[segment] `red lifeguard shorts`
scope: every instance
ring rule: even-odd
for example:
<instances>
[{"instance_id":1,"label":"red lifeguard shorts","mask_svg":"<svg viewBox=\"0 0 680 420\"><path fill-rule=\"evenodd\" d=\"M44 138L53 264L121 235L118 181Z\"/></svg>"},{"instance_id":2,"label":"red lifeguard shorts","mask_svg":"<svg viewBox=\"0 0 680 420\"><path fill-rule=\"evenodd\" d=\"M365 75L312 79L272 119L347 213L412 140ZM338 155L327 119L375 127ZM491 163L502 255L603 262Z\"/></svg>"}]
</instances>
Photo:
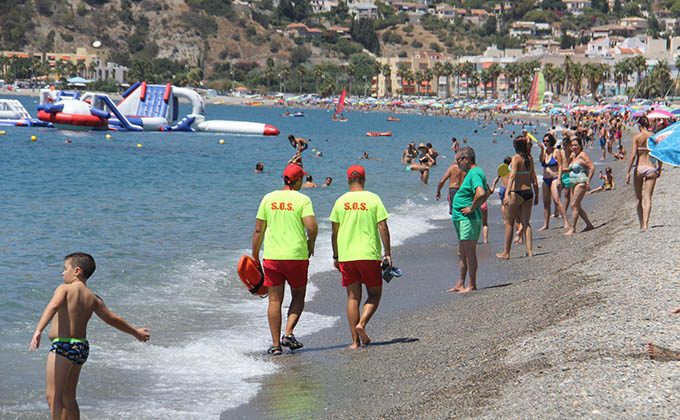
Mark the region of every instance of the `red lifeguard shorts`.
<instances>
[{"instance_id":1,"label":"red lifeguard shorts","mask_svg":"<svg viewBox=\"0 0 680 420\"><path fill-rule=\"evenodd\" d=\"M356 261L352 261L340 262L339 264L342 275L342 286L346 287L358 281L370 288L382 286L382 277L381 260L358 260Z\"/></svg>"},{"instance_id":2,"label":"red lifeguard shorts","mask_svg":"<svg viewBox=\"0 0 680 420\"><path fill-rule=\"evenodd\" d=\"M302 288L306 286L308 278L308 274L309 260L268 260L263 260L264 282L264 286L269 287L281 286L287 280L291 288Z\"/></svg>"}]
</instances>

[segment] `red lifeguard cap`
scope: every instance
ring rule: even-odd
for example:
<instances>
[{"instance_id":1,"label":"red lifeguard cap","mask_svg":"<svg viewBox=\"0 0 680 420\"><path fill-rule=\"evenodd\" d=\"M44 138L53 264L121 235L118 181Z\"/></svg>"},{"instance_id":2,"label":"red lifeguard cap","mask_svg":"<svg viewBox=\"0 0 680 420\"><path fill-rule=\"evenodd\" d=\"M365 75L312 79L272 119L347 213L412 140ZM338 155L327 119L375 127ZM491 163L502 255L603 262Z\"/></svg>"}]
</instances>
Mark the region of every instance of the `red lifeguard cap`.
<instances>
[{"instance_id":1,"label":"red lifeguard cap","mask_svg":"<svg viewBox=\"0 0 680 420\"><path fill-rule=\"evenodd\" d=\"M347 173L347 177L350 178L365 178L365 170L362 166L358 165L353 165L348 168Z\"/></svg>"},{"instance_id":2,"label":"red lifeguard cap","mask_svg":"<svg viewBox=\"0 0 680 420\"><path fill-rule=\"evenodd\" d=\"M284 179L288 178L288 182L293 182L307 174L302 167L296 164L289 164L285 169L283 173Z\"/></svg>"}]
</instances>

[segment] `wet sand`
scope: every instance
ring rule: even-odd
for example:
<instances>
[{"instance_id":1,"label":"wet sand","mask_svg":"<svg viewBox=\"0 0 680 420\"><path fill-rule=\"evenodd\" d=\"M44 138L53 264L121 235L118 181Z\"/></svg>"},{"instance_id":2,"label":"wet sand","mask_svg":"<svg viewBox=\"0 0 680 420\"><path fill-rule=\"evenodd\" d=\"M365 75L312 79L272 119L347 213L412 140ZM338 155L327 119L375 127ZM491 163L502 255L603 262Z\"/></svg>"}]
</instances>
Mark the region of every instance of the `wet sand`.
<instances>
[{"instance_id":1,"label":"wet sand","mask_svg":"<svg viewBox=\"0 0 680 420\"><path fill-rule=\"evenodd\" d=\"M325 273L312 279L322 289L306 310L341 316L341 320L334 328L304 337L304 350L275 359L283 367L280 373L263 378L262 392L250 403L223 413L222 419L260 418L265 419L292 418L524 418L526 410L534 410L536 419L571 416L573 402L560 394L566 372L579 378L571 381L571 388L583 388L592 376L585 364L581 368L576 356L566 371L560 364L561 348L569 347L573 355L581 355L578 348L591 347L589 332L600 328L615 329L615 319L595 316L611 297L611 290L600 289L605 280L620 282L627 277L628 260L635 251L621 244L619 236L637 233L637 220L633 208L633 190L624 181L625 162L606 163L614 168L617 190L587 196L584 202L596 230L565 237L555 218L549 231L535 233L534 258L524 258L524 246L513 245L510 261L498 260L492 256L502 249L500 225L491 225L490 245L478 245L478 254L483 261L477 274L480 291L464 295L441 294L457 279L457 260L455 256L455 234L449 222L437 222L437 229L419 237L393 251L394 263L405 271L404 276L385 285L381 307L367 328L374 344L357 350L346 349L350 341L345 312L345 294L339 284L339 273ZM648 365L641 346L619 348L619 357ZM618 265L615 271L597 260L601 254L616 248ZM592 396L591 407L606 406L616 390L611 388L600 397ZM533 210L532 227L539 227L542 220L542 206L540 202ZM569 344L562 338L558 347L544 338L548 332L573 339ZM620 363L603 362L610 376L618 375L622 368ZM578 326L585 315L592 326L584 331ZM542 336L546 352L537 344L529 346ZM587 151L598 162L597 148ZM591 417L592 411L578 411L579 416ZM596 361L604 350L589 354ZM667 178L680 177L670 169ZM489 221L497 221L500 215L492 214ZM626 415L643 415L643 410ZM544 396L546 387L553 392ZM536 379L531 386L527 378Z\"/></svg>"}]
</instances>

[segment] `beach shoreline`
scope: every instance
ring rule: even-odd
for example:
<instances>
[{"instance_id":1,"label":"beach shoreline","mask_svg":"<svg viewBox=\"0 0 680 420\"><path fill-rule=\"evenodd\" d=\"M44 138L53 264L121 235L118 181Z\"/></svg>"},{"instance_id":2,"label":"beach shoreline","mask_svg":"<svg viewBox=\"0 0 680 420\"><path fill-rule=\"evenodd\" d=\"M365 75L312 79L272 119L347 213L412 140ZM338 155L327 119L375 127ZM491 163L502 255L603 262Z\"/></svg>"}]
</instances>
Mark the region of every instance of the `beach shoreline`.
<instances>
[{"instance_id":1,"label":"beach shoreline","mask_svg":"<svg viewBox=\"0 0 680 420\"><path fill-rule=\"evenodd\" d=\"M337 274L325 273L312 279L320 287L323 298L309 304L309 310L320 310L343 317L334 328L305 337L309 350L277 359L282 371L262 379L263 390L249 403L223 413L220 419L259 418L267 419L282 418L521 418L528 409L536 413L532 418L560 418L573 413L572 402L561 398L559 393L527 399L524 394L537 394L553 380L571 375L585 381L592 377L578 356L566 370L559 362L561 348L571 347L575 355L580 347L591 348L586 330L572 344L561 342L562 347L541 341L549 351L544 352L527 344L549 334L574 335L574 325L606 306L611 294L599 289L612 273L598 262L610 248L621 248L621 238L637 234L632 187L624 184L626 161L611 162L617 182L616 190L586 197L587 210L597 229L563 238L561 228L535 234L535 256L530 260L522 257L523 246L514 245L511 261L487 260L488 265L502 268L508 276L490 281L482 276L488 268L480 265L479 291L465 296L441 295L440 291L452 283L457 272L453 230L449 222L438 222L436 229L418 237L414 242L393 249L395 265L409 268L406 275L385 287L384 302L369 326L375 344L356 351L346 350L347 340L344 291L340 290ZM589 416L599 407L605 406L615 389L578 407L577 416ZM641 347L629 346L623 354L640 364L649 365ZM494 255L502 244L478 245L478 252ZM526 378L543 380L541 386L525 389ZM616 258L621 259L638 250L619 249ZM277 395L297 395L288 402L271 397ZM616 320L609 320L608 331L616 328ZM620 366L610 363L612 377ZM573 379L572 389L585 385ZM588 151L598 163L596 149ZM542 214L541 203L532 212ZM307 404L292 404L301 397Z\"/></svg>"}]
</instances>

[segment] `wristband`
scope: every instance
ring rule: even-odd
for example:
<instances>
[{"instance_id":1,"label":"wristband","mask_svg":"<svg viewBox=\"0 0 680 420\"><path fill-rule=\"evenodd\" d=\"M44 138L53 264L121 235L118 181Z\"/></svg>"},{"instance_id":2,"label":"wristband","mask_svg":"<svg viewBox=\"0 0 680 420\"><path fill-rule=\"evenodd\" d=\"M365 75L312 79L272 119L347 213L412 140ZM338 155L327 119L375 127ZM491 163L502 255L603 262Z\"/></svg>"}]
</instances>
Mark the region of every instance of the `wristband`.
<instances>
[{"instance_id":1,"label":"wristband","mask_svg":"<svg viewBox=\"0 0 680 420\"><path fill-rule=\"evenodd\" d=\"M337 254L336 256L335 254L332 258L335 260L339 259L338 258Z\"/></svg>"}]
</instances>

